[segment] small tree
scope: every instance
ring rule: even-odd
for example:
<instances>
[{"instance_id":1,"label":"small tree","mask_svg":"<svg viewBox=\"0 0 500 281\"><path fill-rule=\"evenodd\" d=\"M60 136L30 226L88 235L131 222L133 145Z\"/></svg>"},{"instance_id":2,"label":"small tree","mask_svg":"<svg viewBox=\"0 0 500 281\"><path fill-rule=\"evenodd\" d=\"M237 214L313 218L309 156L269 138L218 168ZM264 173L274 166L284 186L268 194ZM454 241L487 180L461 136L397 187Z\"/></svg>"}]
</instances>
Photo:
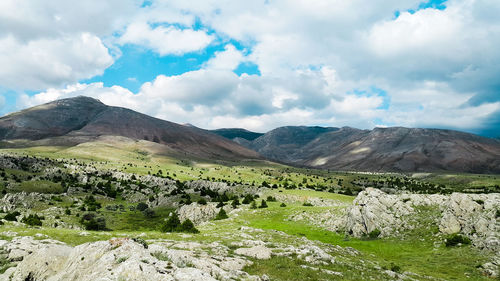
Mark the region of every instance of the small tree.
<instances>
[{"instance_id":1,"label":"small tree","mask_svg":"<svg viewBox=\"0 0 500 281\"><path fill-rule=\"evenodd\" d=\"M268 206L265 200L262 200L260 205L259 208L267 208Z\"/></svg>"},{"instance_id":2,"label":"small tree","mask_svg":"<svg viewBox=\"0 0 500 281\"><path fill-rule=\"evenodd\" d=\"M248 194L244 197L244 198L242 202L244 204L250 204L253 200L254 202L254 199L252 195Z\"/></svg>"},{"instance_id":3,"label":"small tree","mask_svg":"<svg viewBox=\"0 0 500 281\"><path fill-rule=\"evenodd\" d=\"M104 217L96 217L96 215L92 213L87 213L82 216L82 217L81 221L80 221L86 230L106 230L106 223Z\"/></svg>"},{"instance_id":4,"label":"small tree","mask_svg":"<svg viewBox=\"0 0 500 281\"><path fill-rule=\"evenodd\" d=\"M201 205L207 205L207 201L203 198L200 198L202 199L199 199L197 203Z\"/></svg>"},{"instance_id":5,"label":"small tree","mask_svg":"<svg viewBox=\"0 0 500 281\"><path fill-rule=\"evenodd\" d=\"M226 219L228 218L227 214L223 208L220 208L220 210L216 217L215 216L215 220L221 220Z\"/></svg>"},{"instance_id":6,"label":"small tree","mask_svg":"<svg viewBox=\"0 0 500 281\"><path fill-rule=\"evenodd\" d=\"M223 205L225 205L223 201L219 201L219 202L216 206L216 208L221 208L225 206Z\"/></svg>"},{"instance_id":7,"label":"small tree","mask_svg":"<svg viewBox=\"0 0 500 281\"><path fill-rule=\"evenodd\" d=\"M195 233L199 233L199 230L195 227L193 222L191 220L187 219L180 225L180 230L183 232Z\"/></svg>"},{"instance_id":8,"label":"small tree","mask_svg":"<svg viewBox=\"0 0 500 281\"><path fill-rule=\"evenodd\" d=\"M16 211L15 211L11 213L7 213L4 217L5 220L10 221L17 221L17 216L21 215L20 214L20 212Z\"/></svg>"},{"instance_id":9,"label":"small tree","mask_svg":"<svg viewBox=\"0 0 500 281\"><path fill-rule=\"evenodd\" d=\"M141 202L137 204L136 209L142 212L143 211L147 209L148 208L148 204L144 203L145 202Z\"/></svg>"},{"instance_id":10,"label":"small tree","mask_svg":"<svg viewBox=\"0 0 500 281\"><path fill-rule=\"evenodd\" d=\"M147 218L151 218L155 216L155 214L154 210L153 210L150 208L146 208L146 209L142 211L145 217L146 216Z\"/></svg>"},{"instance_id":11,"label":"small tree","mask_svg":"<svg viewBox=\"0 0 500 281\"><path fill-rule=\"evenodd\" d=\"M255 201L252 201L250 208L253 209L257 209L257 205Z\"/></svg>"},{"instance_id":12,"label":"small tree","mask_svg":"<svg viewBox=\"0 0 500 281\"><path fill-rule=\"evenodd\" d=\"M281 203L280 206L281 207L286 207L286 204L285 203Z\"/></svg>"},{"instance_id":13,"label":"small tree","mask_svg":"<svg viewBox=\"0 0 500 281\"><path fill-rule=\"evenodd\" d=\"M160 230L163 232L173 232L178 230L181 223L177 214L178 213L172 212L171 212L169 217L166 222L162 225L161 224Z\"/></svg>"},{"instance_id":14,"label":"small tree","mask_svg":"<svg viewBox=\"0 0 500 281\"><path fill-rule=\"evenodd\" d=\"M237 208L238 205L240 205L240 203L238 199L236 197L232 202L231 204L233 208Z\"/></svg>"},{"instance_id":15,"label":"small tree","mask_svg":"<svg viewBox=\"0 0 500 281\"><path fill-rule=\"evenodd\" d=\"M42 223L43 217L41 217L35 214L31 214L22 218L21 222L31 226L42 226Z\"/></svg>"},{"instance_id":16,"label":"small tree","mask_svg":"<svg viewBox=\"0 0 500 281\"><path fill-rule=\"evenodd\" d=\"M382 232L378 229L375 229L368 234L370 239L375 239L379 237L381 233Z\"/></svg>"}]
</instances>

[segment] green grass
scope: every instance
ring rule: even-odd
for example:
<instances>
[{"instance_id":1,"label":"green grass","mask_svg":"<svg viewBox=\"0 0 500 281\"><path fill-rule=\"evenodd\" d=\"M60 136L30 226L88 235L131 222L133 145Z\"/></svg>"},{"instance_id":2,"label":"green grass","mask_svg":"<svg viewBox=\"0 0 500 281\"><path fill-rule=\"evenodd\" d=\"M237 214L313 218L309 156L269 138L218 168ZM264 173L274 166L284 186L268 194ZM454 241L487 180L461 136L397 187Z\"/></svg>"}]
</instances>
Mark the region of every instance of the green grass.
<instances>
[{"instance_id":1,"label":"green grass","mask_svg":"<svg viewBox=\"0 0 500 281\"><path fill-rule=\"evenodd\" d=\"M53 194L59 194L63 192L64 191L60 184L61 183L55 183L50 181L42 180L35 180L33 181L25 181L21 182L18 186L13 189L15 191L36 192L40 193Z\"/></svg>"},{"instance_id":2,"label":"green grass","mask_svg":"<svg viewBox=\"0 0 500 281\"><path fill-rule=\"evenodd\" d=\"M302 212L319 213L334 209L340 211L345 206L352 203L354 197L319 191L299 189L290 190L281 188L268 190L263 197L282 195L299 198L298 202L288 203L286 208L279 207L280 202L268 202L269 208L243 211L236 217L221 221L215 221L200 227L201 234L193 235L188 238L178 233L161 233L156 230L173 208L155 208L156 216L148 218L138 211L130 211L128 206L135 205L121 200L98 200L104 205L98 212L106 218L107 227L113 231L96 232L88 231L89 235L80 235L81 230L44 227L34 228L15 226L10 223L0 227L0 231L14 231L21 235L33 236L40 233L72 245L124 236L148 239L166 239L196 241L207 243L217 241L229 245L236 238L231 238L231 234L237 232L242 225L269 230L278 230L290 235L289 241L283 241L284 237L270 235L279 243L293 242L302 237L344 247L353 247L362 253L360 258L370 260L388 268L393 264L401 267L403 271L409 271L447 280L487 280L474 268L488 259L488 255L482 253L470 246L446 248L442 243L435 247L433 243L440 240L432 235L438 231L434 222L435 210L422 208L415 218L422 226L410 231L402 238L368 240L348 238L343 234L331 232L302 221L289 221L288 216ZM293 168L263 161L243 163L210 163L201 159L192 158L180 160L174 155L163 155L142 142L127 142L119 144L103 141L71 147L37 147L18 149L0 149L0 153L26 154L59 159L77 158L79 162L90 163L100 169L115 169L126 172L142 174L155 173L160 170L165 174L182 181L197 179L224 180L259 185L264 181L270 184L325 185L339 189L338 181L343 180L342 188L355 187L349 182L362 177L371 180L383 180L395 174L368 175L357 173L338 172ZM335 280L334 276L304 267L302 260L292 257L274 257L269 260L254 260L254 264L244 269L252 274L267 274L273 280ZM455 184L459 189L500 184L500 177L493 175L466 175L432 174L422 176L420 180L436 183ZM23 181L13 191L52 193L63 192L60 184L44 181ZM339 201L339 207L302 206L301 200L320 198ZM323 268L343 272L345 280L355 280L361 277L353 268L332 265ZM32 211L40 212L50 207L56 206L65 208L71 204L70 198L63 197L63 202L52 202L52 206L45 202L37 202ZM73 207L71 216L60 215L63 221L78 225L77 210ZM122 204L126 208L124 212L105 210L107 204ZM21 171L6 169L6 173L22 177L34 174ZM371 269L367 268L366 275L377 276ZM11 238L0 234L0 240ZM4 266L0 260L0 270ZM194 201L199 197L191 196Z\"/></svg>"},{"instance_id":3,"label":"green grass","mask_svg":"<svg viewBox=\"0 0 500 281\"><path fill-rule=\"evenodd\" d=\"M477 250L469 246L457 248L447 248L442 245L434 249L433 241L426 239L420 242L420 237L416 236L405 240L389 239L366 240L351 238L345 240L345 235L332 232L301 222L293 222L285 220L290 213L289 208L280 208L273 205L267 210L258 210L253 214L242 217L243 220L248 220L250 226L258 228L278 230L299 237L305 237L311 240L317 240L329 244L355 248L363 253L366 258L372 258L377 261L388 266L392 263L398 265L404 270L448 280L463 280L465 273L479 280L483 279L474 268L487 258Z\"/></svg>"}]
</instances>

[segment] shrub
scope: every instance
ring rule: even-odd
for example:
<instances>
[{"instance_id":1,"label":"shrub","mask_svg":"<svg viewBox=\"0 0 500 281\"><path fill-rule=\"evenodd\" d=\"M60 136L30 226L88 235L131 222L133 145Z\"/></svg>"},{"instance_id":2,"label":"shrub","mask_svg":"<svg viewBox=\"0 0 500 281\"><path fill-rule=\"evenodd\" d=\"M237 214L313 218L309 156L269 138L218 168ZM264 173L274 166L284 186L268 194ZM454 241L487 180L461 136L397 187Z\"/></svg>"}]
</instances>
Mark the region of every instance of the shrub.
<instances>
[{"instance_id":1,"label":"shrub","mask_svg":"<svg viewBox=\"0 0 500 281\"><path fill-rule=\"evenodd\" d=\"M238 205L240 205L240 203L238 199L236 198L232 201L231 205L233 208L237 208Z\"/></svg>"},{"instance_id":2,"label":"shrub","mask_svg":"<svg viewBox=\"0 0 500 281\"><path fill-rule=\"evenodd\" d=\"M267 199L268 202L276 202L277 201L276 198L272 197L273 196L268 196Z\"/></svg>"},{"instance_id":3,"label":"shrub","mask_svg":"<svg viewBox=\"0 0 500 281\"><path fill-rule=\"evenodd\" d=\"M391 263L391 265L390 270L397 273L401 272L401 267L393 263Z\"/></svg>"},{"instance_id":4,"label":"shrub","mask_svg":"<svg viewBox=\"0 0 500 281\"><path fill-rule=\"evenodd\" d=\"M467 237L457 233L449 235L445 240L445 243L446 247L450 247L460 245L458 244L466 245L471 244L471 240Z\"/></svg>"},{"instance_id":5,"label":"shrub","mask_svg":"<svg viewBox=\"0 0 500 281\"><path fill-rule=\"evenodd\" d=\"M225 205L223 201L219 201L219 202L216 206L216 208L221 208Z\"/></svg>"},{"instance_id":6,"label":"shrub","mask_svg":"<svg viewBox=\"0 0 500 281\"><path fill-rule=\"evenodd\" d=\"M19 214L21 213L17 211L13 211L15 212L7 213L4 217L4 219L8 221L17 221L17 216L21 215Z\"/></svg>"},{"instance_id":7,"label":"shrub","mask_svg":"<svg viewBox=\"0 0 500 281\"><path fill-rule=\"evenodd\" d=\"M142 212L143 211L147 209L148 207L148 205L146 203L142 202L141 202L137 204L136 209Z\"/></svg>"},{"instance_id":8,"label":"shrub","mask_svg":"<svg viewBox=\"0 0 500 281\"><path fill-rule=\"evenodd\" d=\"M216 217L215 216L215 220L221 220L226 219L228 218L227 214L223 208L220 208L220 210Z\"/></svg>"},{"instance_id":9,"label":"shrub","mask_svg":"<svg viewBox=\"0 0 500 281\"><path fill-rule=\"evenodd\" d=\"M267 208L268 206L265 200L262 200L261 203L262 204L258 207L261 208Z\"/></svg>"},{"instance_id":10,"label":"shrub","mask_svg":"<svg viewBox=\"0 0 500 281\"><path fill-rule=\"evenodd\" d=\"M66 210L65 208L65 214L67 215L71 215L71 210L67 208Z\"/></svg>"},{"instance_id":11,"label":"shrub","mask_svg":"<svg viewBox=\"0 0 500 281\"><path fill-rule=\"evenodd\" d=\"M254 202L254 199L252 195L248 194L244 197L244 198L242 202L244 204L250 204L253 200Z\"/></svg>"},{"instance_id":12,"label":"shrub","mask_svg":"<svg viewBox=\"0 0 500 281\"><path fill-rule=\"evenodd\" d=\"M139 237L135 238L133 238L131 239L137 243L141 244L145 249L148 249L148 245L146 241L143 239Z\"/></svg>"},{"instance_id":13,"label":"shrub","mask_svg":"<svg viewBox=\"0 0 500 281\"><path fill-rule=\"evenodd\" d=\"M177 214L178 213L172 212L171 212L168 218L165 223L161 225L160 230L163 232L172 232L177 231L181 223Z\"/></svg>"},{"instance_id":14,"label":"shrub","mask_svg":"<svg viewBox=\"0 0 500 281\"><path fill-rule=\"evenodd\" d=\"M0 220L0 225L4 225L3 221Z\"/></svg>"},{"instance_id":15,"label":"shrub","mask_svg":"<svg viewBox=\"0 0 500 281\"><path fill-rule=\"evenodd\" d=\"M257 209L257 205L255 201L252 201L251 204L250 208L253 209Z\"/></svg>"},{"instance_id":16,"label":"shrub","mask_svg":"<svg viewBox=\"0 0 500 281\"><path fill-rule=\"evenodd\" d=\"M147 218L151 218L155 216L155 214L154 210L153 210L150 208L146 208L146 209L142 211L145 217L146 216Z\"/></svg>"},{"instance_id":17,"label":"shrub","mask_svg":"<svg viewBox=\"0 0 500 281\"><path fill-rule=\"evenodd\" d=\"M280 206L281 207L286 207L286 204L285 203L281 203Z\"/></svg>"},{"instance_id":18,"label":"shrub","mask_svg":"<svg viewBox=\"0 0 500 281\"><path fill-rule=\"evenodd\" d=\"M199 233L199 230L195 227L193 222L191 220L187 219L180 225L180 231L184 232L193 233Z\"/></svg>"},{"instance_id":19,"label":"shrub","mask_svg":"<svg viewBox=\"0 0 500 281\"><path fill-rule=\"evenodd\" d=\"M207 201L203 198L200 198L202 199L199 199L197 203L201 205L207 205Z\"/></svg>"},{"instance_id":20,"label":"shrub","mask_svg":"<svg viewBox=\"0 0 500 281\"><path fill-rule=\"evenodd\" d=\"M370 239L375 239L379 237L381 233L382 232L378 229L375 229L368 234L368 235Z\"/></svg>"},{"instance_id":21,"label":"shrub","mask_svg":"<svg viewBox=\"0 0 500 281\"><path fill-rule=\"evenodd\" d=\"M95 214L91 213L87 213L82 216L80 223L84 226L85 230L97 230L95 231L102 230L106 230L106 222L104 217L97 217Z\"/></svg>"},{"instance_id":22,"label":"shrub","mask_svg":"<svg viewBox=\"0 0 500 281\"><path fill-rule=\"evenodd\" d=\"M303 206L309 206L307 207L313 206L313 204L309 202L305 202L304 201Z\"/></svg>"}]
</instances>

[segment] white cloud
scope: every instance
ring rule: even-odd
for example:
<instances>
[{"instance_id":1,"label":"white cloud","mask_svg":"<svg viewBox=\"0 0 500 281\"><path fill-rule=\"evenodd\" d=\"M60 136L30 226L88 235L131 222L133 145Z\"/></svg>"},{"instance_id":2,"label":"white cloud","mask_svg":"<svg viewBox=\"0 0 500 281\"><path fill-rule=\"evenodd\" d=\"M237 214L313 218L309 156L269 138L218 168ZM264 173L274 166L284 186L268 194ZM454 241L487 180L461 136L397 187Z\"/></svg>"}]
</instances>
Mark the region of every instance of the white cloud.
<instances>
[{"instance_id":1,"label":"white cloud","mask_svg":"<svg viewBox=\"0 0 500 281\"><path fill-rule=\"evenodd\" d=\"M107 49L98 37L88 33L82 33L60 38L32 40L24 44L11 35L0 39L0 80L0 85L14 89L41 89L53 86L58 86L68 82L75 82L81 79L90 78L101 73L113 63L113 59L109 54Z\"/></svg>"},{"instance_id":2,"label":"white cloud","mask_svg":"<svg viewBox=\"0 0 500 281\"><path fill-rule=\"evenodd\" d=\"M241 51L237 50L235 46L231 44L227 44L224 49L224 51L216 52L214 57L209 60L205 63L205 68L211 69L224 70L233 70L237 68L242 62L247 61L244 55Z\"/></svg>"},{"instance_id":3,"label":"white cloud","mask_svg":"<svg viewBox=\"0 0 500 281\"><path fill-rule=\"evenodd\" d=\"M417 8L422 1L412 0L354 0L350 1L332 0L249 1L215 0L193 1L176 0L154 1L152 5L130 13L130 7L114 13L106 8L106 4L95 3L98 12L84 14L83 18L107 13L103 20L86 24L81 20L69 18L76 12L64 12L68 4L62 4L61 8L46 4L21 5L21 1L6 0L0 3L0 24L13 32L0 31L0 40L12 38L11 49L21 50L40 41L61 42L84 32L109 44L137 44L153 50L161 55L201 51L211 44L225 45L225 49L200 64L202 69L174 76L159 75L155 80L144 84L137 94L92 84L80 92L90 92L93 87L99 88L99 95L113 104L127 106L155 116L182 123L189 122L202 127L243 126L261 131L284 124L323 124L340 126L347 125L368 128L376 125L445 126L461 129L481 127L498 109L500 85L500 53L497 49L500 44L500 2L489 0L447 0L445 10L423 9L410 13L405 11ZM18 76L0 70L0 85L44 85L55 86L77 80L101 71L107 64L97 42L93 48L82 47L83 51L95 50L82 58L86 63L75 63L71 55L61 51L46 68L16 58L21 64L17 70L6 56L0 56ZM236 75L232 72L241 62L251 62L257 65L262 75ZM56 53L57 47L38 45L50 55ZM387 98L372 92L373 87L384 90ZM22 16L2 11L18 8ZM239 40L245 49L236 48L233 40ZM110 39L112 32L122 35ZM390 107L380 109L389 100ZM78 4L77 8L85 10L84 4ZM365 91L370 94L351 94ZM122 15L132 15L126 19Z\"/></svg>"},{"instance_id":4,"label":"white cloud","mask_svg":"<svg viewBox=\"0 0 500 281\"><path fill-rule=\"evenodd\" d=\"M214 40L213 36L209 35L204 31L188 29L180 29L173 26L158 26L153 28L147 23L136 22L129 25L124 34L120 37L119 41L122 45L127 43L145 46L154 50L161 55L166 55L170 54L181 55L185 53L202 50Z\"/></svg>"}]
</instances>

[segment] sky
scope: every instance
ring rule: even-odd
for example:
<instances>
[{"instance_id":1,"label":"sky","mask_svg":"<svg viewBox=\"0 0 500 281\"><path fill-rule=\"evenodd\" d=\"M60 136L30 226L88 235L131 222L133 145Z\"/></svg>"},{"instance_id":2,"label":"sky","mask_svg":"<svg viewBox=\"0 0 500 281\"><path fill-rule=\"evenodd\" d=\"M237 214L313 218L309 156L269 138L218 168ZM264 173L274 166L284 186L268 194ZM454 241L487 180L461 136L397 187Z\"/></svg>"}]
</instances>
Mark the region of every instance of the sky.
<instances>
[{"instance_id":1,"label":"sky","mask_svg":"<svg viewBox=\"0 0 500 281\"><path fill-rule=\"evenodd\" d=\"M395 126L454 129L489 136L500 136L500 1L496 0L261 0L250 1L230 0L95 0L77 1L55 0L1 0L0 8L0 115L58 99L83 95L94 97L109 105L126 107L156 117L179 123L189 123L205 129L238 127L260 132L287 125L349 126L365 129L388 126Z\"/></svg>"}]
</instances>

